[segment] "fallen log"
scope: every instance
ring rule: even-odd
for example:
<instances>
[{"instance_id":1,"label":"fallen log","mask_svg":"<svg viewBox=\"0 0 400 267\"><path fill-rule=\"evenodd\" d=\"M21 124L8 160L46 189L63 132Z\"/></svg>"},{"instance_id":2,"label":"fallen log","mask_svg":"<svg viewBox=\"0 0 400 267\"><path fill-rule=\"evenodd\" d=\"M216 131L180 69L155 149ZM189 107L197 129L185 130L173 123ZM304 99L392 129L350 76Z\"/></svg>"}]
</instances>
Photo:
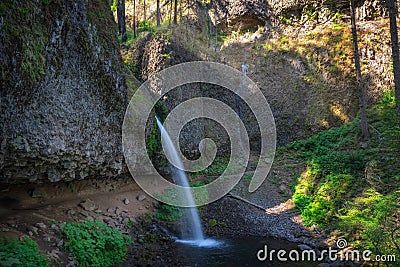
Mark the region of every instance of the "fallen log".
<instances>
[{"instance_id":1,"label":"fallen log","mask_svg":"<svg viewBox=\"0 0 400 267\"><path fill-rule=\"evenodd\" d=\"M233 193L228 193L227 196L241 201L246 203L250 205L260 209L264 211L265 211L267 210L263 207L244 198L237 195L231 194Z\"/></svg>"}]
</instances>

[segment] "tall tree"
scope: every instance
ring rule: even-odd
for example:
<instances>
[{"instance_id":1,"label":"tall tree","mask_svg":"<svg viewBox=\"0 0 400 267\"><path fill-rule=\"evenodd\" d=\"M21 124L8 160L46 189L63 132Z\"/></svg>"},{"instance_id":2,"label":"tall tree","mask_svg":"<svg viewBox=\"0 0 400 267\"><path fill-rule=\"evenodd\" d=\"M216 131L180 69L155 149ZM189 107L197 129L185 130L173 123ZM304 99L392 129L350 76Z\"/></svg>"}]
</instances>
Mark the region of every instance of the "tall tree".
<instances>
[{"instance_id":1,"label":"tall tree","mask_svg":"<svg viewBox=\"0 0 400 267\"><path fill-rule=\"evenodd\" d=\"M146 17L147 13L146 15L146 0L143 0L143 21L146 22L147 18Z\"/></svg>"},{"instance_id":2,"label":"tall tree","mask_svg":"<svg viewBox=\"0 0 400 267\"><path fill-rule=\"evenodd\" d=\"M190 10L191 6L190 4L190 0L187 0L187 8L186 23L186 32L188 32L188 27L190 16Z\"/></svg>"},{"instance_id":3,"label":"tall tree","mask_svg":"<svg viewBox=\"0 0 400 267\"><path fill-rule=\"evenodd\" d=\"M354 0L350 0L350 13L351 17L352 35L354 51L354 56L356 72L357 85L359 97L359 101L361 121L362 139L364 141L368 141L370 137L366 112L366 90L362 80L362 76L361 72L359 52L358 45L357 32L355 14L355 7Z\"/></svg>"},{"instance_id":4,"label":"tall tree","mask_svg":"<svg viewBox=\"0 0 400 267\"><path fill-rule=\"evenodd\" d=\"M126 28L125 9L125 0L117 0L117 14L119 33L120 33L122 38L122 42L126 42L127 38L126 32Z\"/></svg>"},{"instance_id":5,"label":"tall tree","mask_svg":"<svg viewBox=\"0 0 400 267\"><path fill-rule=\"evenodd\" d=\"M119 34L121 34L122 26L121 28L122 16L123 16L122 13L121 4L121 0L117 0L117 18L118 30Z\"/></svg>"},{"instance_id":6,"label":"tall tree","mask_svg":"<svg viewBox=\"0 0 400 267\"><path fill-rule=\"evenodd\" d=\"M394 80L395 88L396 108L400 114L400 67L399 48L399 44L397 24L396 18L397 16L397 0L386 0L385 2L389 13L390 23L391 44L392 48L392 58L393 64Z\"/></svg>"},{"instance_id":7,"label":"tall tree","mask_svg":"<svg viewBox=\"0 0 400 267\"><path fill-rule=\"evenodd\" d=\"M172 12L173 8L173 0L171 0L169 1L170 5L169 11L168 13L169 17L168 21L169 25L171 25L171 21L173 10Z\"/></svg>"},{"instance_id":8,"label":"tall tree","mask_svg":"<svg viewBox=\"0 0 400 267\"><path fill-rule=\"evenodd\" d=\"M157 13L156 18L157 22L156 22L157 24L155 25L160 26L161 22L160 23L161 19L160 4L160 0L157 0L156 3L156 15Z\"/></svg>"},{"instance_id":9,"label":"tall tree","mask_svg":"<svg viewBox=\"0 0 400 267\"><path fill-rule=\"evenodd\" d=\"M133 0L133 28L134 38L138 37L137 36L137 25L136 10L136 0Z\"/></svg>"},{"instance_id":10,"label":"tall tree","mask_svg":"<svg viewBox=\"0 0 400 267\"><path fill-rule=\"evenodd\" d=\"M178 5L178 0L175 0L174 3L174 20L173 18L174 25L177 25L177 21Z\"/></svg>"}]
</instances>

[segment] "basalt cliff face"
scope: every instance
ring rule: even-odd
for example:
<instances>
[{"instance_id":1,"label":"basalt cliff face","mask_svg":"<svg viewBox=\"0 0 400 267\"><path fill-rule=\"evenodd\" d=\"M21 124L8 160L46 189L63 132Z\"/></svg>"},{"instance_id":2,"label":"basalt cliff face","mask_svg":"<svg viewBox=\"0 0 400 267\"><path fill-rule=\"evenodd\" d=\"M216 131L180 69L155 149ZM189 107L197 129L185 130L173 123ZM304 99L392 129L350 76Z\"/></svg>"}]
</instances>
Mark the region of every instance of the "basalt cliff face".
<instances>
[{"instance_id":1,"label":"basalt cliff face","mask_svg":"<svg viewBox=\"0 0 400 267\"><path fill-rule=\"evenodd\" d=\"M0 27L0 58L1 76L0 99L0 183L18 183L30 181L41 182L80 179L87 177L113 176L120 174L123 168L123 156L121 146L121 127L127 100L123 65L121 60L112 13L106 1L95 0L59 1L7 1L0 3L1 18Z\"/></svg>"}]
</instances>

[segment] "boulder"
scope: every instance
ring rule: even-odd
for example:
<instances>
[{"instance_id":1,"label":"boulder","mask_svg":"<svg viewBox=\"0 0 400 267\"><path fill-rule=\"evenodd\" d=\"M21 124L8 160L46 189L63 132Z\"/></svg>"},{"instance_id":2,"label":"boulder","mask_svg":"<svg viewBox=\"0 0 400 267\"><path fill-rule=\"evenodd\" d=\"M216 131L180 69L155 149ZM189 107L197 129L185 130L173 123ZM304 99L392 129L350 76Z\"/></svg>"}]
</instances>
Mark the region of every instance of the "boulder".
<instances>
[{"instance_id":1,"label":"boulder","mask_svg":"<svg viewBox=\"0 0 400 267\"><path fill-rule=\"evenodd\" d=\"M8 27L0 32L0 65L2 81L0 85L0 150L0 183L17 183L71 180L89 177L116 176L122 172L123 160L121 141L121 127L127 100L127 91L123 64L121 60L112 13L106 1L90 0L78 0L76 1L55 1L50 5L28 1L16 2L14 7L10 7L2 18ZM28 11L23 14L18 12L21 8ZM101 12L103 19L98 19Z\"/></svg>"}]
</instances>

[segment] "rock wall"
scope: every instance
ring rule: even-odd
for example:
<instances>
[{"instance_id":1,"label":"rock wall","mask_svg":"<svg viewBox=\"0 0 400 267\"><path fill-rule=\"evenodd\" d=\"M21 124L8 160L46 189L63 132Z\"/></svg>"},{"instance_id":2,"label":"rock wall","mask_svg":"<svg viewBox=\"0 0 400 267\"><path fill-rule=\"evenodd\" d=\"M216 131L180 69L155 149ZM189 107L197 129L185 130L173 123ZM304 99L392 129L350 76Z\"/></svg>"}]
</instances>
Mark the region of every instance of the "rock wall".
<instances>
[{"instance_id":1,"label":"rock wall","mask_svg":"<svg viewBox=\"0 0 400 267\"><path fill-rule=\"evenodd\" d=\"M335 1L337 0L328 0L324 1L314 0L267 0L268 3L272 10L272 14L278 14L282 15L286 13L289 13L293 15L301 15L300 13L305 9L314 9L316 8L320 10L326 9L330 9L333 13L337 11L347 13L349 12L349 1L345 0ZM362 0L360 1L355 1L356 9L356 19L361 21L372 20L378 18L384 17L388 15L386 8L382 6L382 1L378 0Z\"/></svg>"},{"instance_id":2,"label":"rock wall","mask_svg":"<svg viewBox=\"0 0 400 267\"><path fill-rule=\"evenodd\" d=\"M133 60L136 64L141 80L146 80L152 75L164 69L177 64L193 61L204 60L202 53L189 51L188 45L185 40L186 33L181 29L177 28L173 30L166 30L158 33L157 35L149 34L138 42L136 43L135 52L136 57ZM216 85L199 83L180 86L171 91L163 97L161 103L165 109L166 114L170 112L178 105L186 101L196 97L209 97L223 102L235 110L240 110L242 119L248 131L250 141L251 151L258 151L260 148L260 131L256 120L250 109L243 100L239 99L231 92L227 89ZM205 138L209 138L217 144L218 149L217 156L224 157L229 154L231 144L227 133L223 127L217 123L209 119L202 118L190 122L182 128L180 136L180 145L183 153L187 158L194 159L200 157L199 142ZM150 133L153 127L153 116L150 116L147 126L148 133L146 138L150 138ZM152 92L156 94L164 94L164 92ZM157 161L163 161L158 158ZM198 28L193 24L194 28Z\"/></svg>"},{"instance_id":3,"label":"rock wall","mask_svg":"<svg viewBox=\"0 0 400 267\"><path fill-rule=\"evenodd\" d=\"M269 7L267 2L262 0L239 1L231 0L214 0L210 2L209 14L211 19L214 25L216 25L221 29L225 28L239 30L245 30L256 27L259 25L263 26L268 19L269 15Z\"/></svg>"},{"instance_id":4,"label":"rock wall","mask_svg":"<svg viewBox=\"0 0 400 267\"><path fill-rule=\"evenodd\" d=\"M181 46L177 40L171 37L172 32L168 30L152 37L150 34L137 43L136 52L136 57L134 60L137 69L140 70L140 79L144 81L151 76L164 69L177 64L193 61L200 60L198 56ZM208 124L203 121L189 122L184 128L180 137L180 142L184 155L189 158L194 158L199 156L198 146L200 142L206 135L205 128ZM202 85L198 84L191 84L177 87L164 96L160 102L165 112L169 113L172 110L179 104L193 98L202 96ZM147 123L147 138L149 138L154 124L152 115ZM152 93L156 94L164 94L165 92L160 91ZM162 117L162 111L154 111L159 112L158 116ZM161 147L159 142L158 150ZM158 161L163 162L159 158Z\"/></svg>"},{"instance_id":5,"label":"rock wall","mask_svg":"<svg viewBox=\"0 0 400 267\"><path fill-rule=\"evenodd\" d=\"M113 176L120 174L123 168L123 157L121 143L121 127L124 113L127 102L124 69L120 58L115 25L110 8L106 1L97 0L55 1L6 1L0 4L1 17L0 32L0 63L1 69L0 112L0 183L19 183L29 181L41 182L80 179L87 177Z\"/></svg>"}]
</instances>

